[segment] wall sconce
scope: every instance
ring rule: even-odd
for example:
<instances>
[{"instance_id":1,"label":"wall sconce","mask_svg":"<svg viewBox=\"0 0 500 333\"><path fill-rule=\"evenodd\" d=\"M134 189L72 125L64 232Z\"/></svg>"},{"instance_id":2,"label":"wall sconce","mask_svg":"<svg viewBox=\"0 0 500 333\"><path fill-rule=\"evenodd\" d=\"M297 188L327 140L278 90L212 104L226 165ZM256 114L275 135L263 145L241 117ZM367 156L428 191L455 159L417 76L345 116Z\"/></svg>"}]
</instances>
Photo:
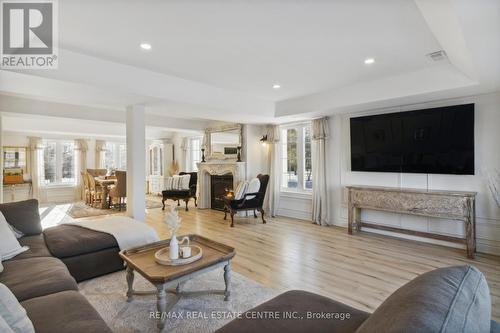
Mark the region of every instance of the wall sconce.
<instances>
[{"instance_id":1,"label":"wall sconce","mask_svg":"<svg viewBox=\"0 0 500 333\"><path fill-rule=\"evenodd\" d=\"M261 139L260 140L260 141L262 145L266 145L268 140L268 136L267 135L263 135Z\"/></svg>"}]
</instances>

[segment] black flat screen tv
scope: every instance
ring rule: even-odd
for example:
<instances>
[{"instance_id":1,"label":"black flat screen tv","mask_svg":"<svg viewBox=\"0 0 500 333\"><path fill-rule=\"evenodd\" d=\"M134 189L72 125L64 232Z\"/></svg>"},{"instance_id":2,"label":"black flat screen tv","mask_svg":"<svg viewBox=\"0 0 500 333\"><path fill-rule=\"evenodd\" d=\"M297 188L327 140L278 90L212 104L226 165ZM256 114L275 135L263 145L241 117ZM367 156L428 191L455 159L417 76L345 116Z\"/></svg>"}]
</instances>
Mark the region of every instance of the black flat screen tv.
<instances>
[{"instance_id":1,"label":"black flat screen tv","mask_svg":"<svg viewBox=\"0 0 500 333\"><path fill-rule=\"evenodd\" d=\"M447 174L474 175L474 104L459 105L403 112L350 118L351 156L351 171Z\"/></svg>"}]
</instances>

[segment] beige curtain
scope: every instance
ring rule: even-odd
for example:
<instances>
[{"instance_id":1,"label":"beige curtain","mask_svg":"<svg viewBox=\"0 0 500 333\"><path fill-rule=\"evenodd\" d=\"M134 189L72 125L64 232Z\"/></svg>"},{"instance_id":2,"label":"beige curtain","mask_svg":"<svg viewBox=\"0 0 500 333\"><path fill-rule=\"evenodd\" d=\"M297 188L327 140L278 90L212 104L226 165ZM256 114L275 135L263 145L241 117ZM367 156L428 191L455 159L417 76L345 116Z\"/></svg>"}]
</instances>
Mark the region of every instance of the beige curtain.
<instances>
[{"instance_id":1,"label":"beige curtain","mask_svg":"<svg viewBox=\"0 0 500 333\"><path fill-rule=\"evenodd\" d=\"M327 162L327 142L329 134L328 119L327 117L319 119L312 120L312 153L311 151L312 165L313 193L312 204L312 219L313 223L321 225L327 225L332 224L330 220L330 207L327 183L328 185Z\"/></svg>"},{"instance_id":2,"label":"beige curtain","mask_svg":"<svg viewBox=\"0 0 500 333\"><path fill-rule=\"evenodd\" d=\"M88 145L86 140L82 139L75 139L75 148L77 160L76 159L77 164L76 173L77 183L75 195L78 199L84 199L85 195L84 191L84 182L81 175L81 172L85 172L87 168L87 157Z\"/></svg>"},{"instance_id":3,"label":"beige curtain","mask_svg":"<svg viewBox=\"0 0 500 333\"><path fill-rule=\"evenodd\" d=\"M38 137L29 137L30 163L30 170L31 174L32 188L33 198L37 199L41 202L41 181L43 170L43 159L42 155L43 143L42 138Z\"/></svg>"},{"instance_id":4,"label":"beige curtain","mask_svg":"<svg viewBox=\"0 0 500 333\"><path fill-rule=\"evenodd\" d=\"M102 161L101 161L103 153L106 149L106 141L102 140L96 140L95 149L95 168L99 169L101 166Z\"/></svg>"},{"instance_id":5,"label":"beige curtain","mask_svg":"<svg viewBox=\"0 0 500 333\"><path fill-rule=\"evenodd\" d=\"M280 170L279 143L280 139L280 130L278 125L269 125L267 131L268 147L269 173L270 177L268 186L267 197L266 201L268 206L269 213L273 218L277 215L279 206L280 186L281 173Z\"/></svg>"}]
</instances>

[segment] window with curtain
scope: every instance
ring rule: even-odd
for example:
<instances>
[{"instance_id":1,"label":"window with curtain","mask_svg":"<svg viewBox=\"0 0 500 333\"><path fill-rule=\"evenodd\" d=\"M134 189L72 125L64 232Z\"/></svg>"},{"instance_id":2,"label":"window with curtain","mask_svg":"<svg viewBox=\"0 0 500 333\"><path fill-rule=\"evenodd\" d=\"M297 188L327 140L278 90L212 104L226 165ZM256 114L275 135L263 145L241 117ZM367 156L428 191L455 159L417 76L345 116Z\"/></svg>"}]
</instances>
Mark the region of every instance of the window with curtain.
<instances>
[{"instance_id":1,"label":"window with curtain","mask_svg":"<svg viewBox=\"0 0 500 333\"><path fill-rule=\"evenodd\" d=\"M73 141L45 140L44 139L42 155L43 153L43 165L40 180L43 185L76 185L76 161L75 146Z\"/></svg>"},{"instance_id":2,"label":"window with curtain","mask_svg":"<svg viewBox=\"0 0 500 333\"><path fill-rule=\"evenodd\" d=\"M189 139L188 144L188 148L187 152L188 156L188 171L193 172L198 171L197 165L201 160L201 146L202 138L200 137L194 137Z\"/></svg>"},{"instance_id":3,"label":"window with curtain","mask_svg":"<svg viewBox=\"0 0 500 333\"><path fill-rule=\"evenodd\" d=\"M311 143L311 123L302 123L299 124L283 126L281 129L281 142L280 149L282 168L282 190L287 191L308 192L312 190L313 183L312 174Z\"/></svg>"},{"instance_id":4,"label":"window with curtain","mask_svg":"<svg viewBox=\"0 0 500 333\"><path fill-rule=\"evenodd\" d=\"M109 169L113 169L126 170L126 144L120 143L110 142L106 142L105 149L103 153L103 157L101 159L101 168Z\"/></svg>"}]
</instances>

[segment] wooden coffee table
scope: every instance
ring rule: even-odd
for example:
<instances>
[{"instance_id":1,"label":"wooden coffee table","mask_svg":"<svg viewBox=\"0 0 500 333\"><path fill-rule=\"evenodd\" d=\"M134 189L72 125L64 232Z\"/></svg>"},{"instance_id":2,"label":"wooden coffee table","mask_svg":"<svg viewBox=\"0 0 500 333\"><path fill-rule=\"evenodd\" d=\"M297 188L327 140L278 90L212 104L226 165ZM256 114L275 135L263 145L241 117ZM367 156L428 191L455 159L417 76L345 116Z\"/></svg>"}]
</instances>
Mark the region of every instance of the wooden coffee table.
<instances>
[{"instance_id":1,"label":"wooden coffee table","mask_svg":"<svg viewBox=\"0 0 500 333\"><path fill-rule=\"evenodd\" d=\"M134 295L157 294L157 308L159 318L157 327L161 330L165 327L165 323L167 316L167 312L172 309L182 296L188 295L213 294L221 294L225 296L224 301L229 300L230 294L230 262L236 253L234 248L208 239L198 235L187 235L190 240L190 244L200 246L203 252L203 257L195 262L189 264L177 266L166 266L155 263L154 254L159 250L169 245L170 240L165 240L134 248L120 251L120 257L127 263L127 272L126 277L128 285L127 298L128 302L132 301ZM185 292L181 291L182 283L194 277L220 267L224 267L224 274L225 290L212 290ZM134 291L133 287L134 275L135 270L157 288L153 291ZM167 292L173 293L177 296L175 301L167 306L166 297ZM177 238L182 239L184 235ZM172 287L176 289L167 289Z\"/></svg>"}]
</instances>

